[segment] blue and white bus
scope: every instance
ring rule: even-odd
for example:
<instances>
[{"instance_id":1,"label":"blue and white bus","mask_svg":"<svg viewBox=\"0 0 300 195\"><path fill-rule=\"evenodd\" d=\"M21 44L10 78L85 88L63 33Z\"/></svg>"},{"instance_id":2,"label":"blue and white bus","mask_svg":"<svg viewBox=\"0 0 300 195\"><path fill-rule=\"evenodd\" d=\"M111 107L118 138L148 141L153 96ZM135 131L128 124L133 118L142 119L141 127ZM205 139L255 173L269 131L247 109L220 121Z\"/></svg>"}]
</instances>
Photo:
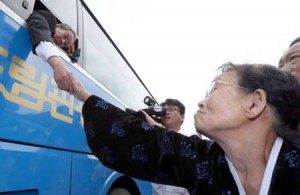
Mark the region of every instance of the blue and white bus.
<instances>
[{"instance_id":1,"label":"blue and white bus","mask_svg":"<svg viewBox=\"0 0 300 195\"><path fill-rule=\"evenodd\" d=\"M70 194L74 195L119 194L152 194L151 183L128 177L104 167L92 154L86 142L81 113L82 104L67 93L58 89L53 78L53 72L50 66L32 52L26 20L32 11L36 9L46 9L50 11L57 17L58 21L69 24L76 32L78 39L75 47L81 49L81 53L77 63L73 63L65 52L61 49L61 57L65 64L84 85L87 89L123 109L127 107L137 110L145 107L143 100L145 96L153 96L146 87L117 47L86 5L83 0L0 0L0 162L0 194L11 195L63 195Z\"/></svg>"}]
</instances>

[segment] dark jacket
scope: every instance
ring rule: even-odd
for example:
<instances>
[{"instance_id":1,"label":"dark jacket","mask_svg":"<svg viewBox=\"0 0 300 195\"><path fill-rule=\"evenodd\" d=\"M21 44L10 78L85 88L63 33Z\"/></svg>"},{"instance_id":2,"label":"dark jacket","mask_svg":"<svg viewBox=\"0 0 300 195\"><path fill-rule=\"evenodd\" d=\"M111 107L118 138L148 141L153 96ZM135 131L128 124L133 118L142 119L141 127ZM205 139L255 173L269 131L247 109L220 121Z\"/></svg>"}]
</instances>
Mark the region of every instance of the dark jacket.
<instances>
[{"instance_id":1,"label":"dark jacket","mask_svg":"<svg viewBox=\"0 0 300 195\"><path fill-rule=\"evenodd\" d=\"M53 42L52 37L55 33L55 27L57 23L56 17L49 11L43 10L35 10L29 17L27 20L32 46L33 53L36 54L35 49L38 44L42 41L46 41Z\"/></svg>"},{"instance_id":2,"label":"dark jacket","mask_svg":"<svg viewBox=\"0 0 300 195\"><path fill-rule=\"evenodd\" d=\"M92 151L101 162L106 166L119 172L141 179L157 183L180 186L188 189L191 194L220 195L234 195L239 193L236 183L230 170L224 152L220 146L214 142L207 140L203 140L196 136L187 137L178 133L166 130L155 126L153 127L141 119L135 117L119 109L96 96L91 96L86 101L83 106L84 127L88 143ZM300 194L300 151L284 139L273 171L268 194L276 194L280 195L293 194Z\"/></svg>"}]
</instances>

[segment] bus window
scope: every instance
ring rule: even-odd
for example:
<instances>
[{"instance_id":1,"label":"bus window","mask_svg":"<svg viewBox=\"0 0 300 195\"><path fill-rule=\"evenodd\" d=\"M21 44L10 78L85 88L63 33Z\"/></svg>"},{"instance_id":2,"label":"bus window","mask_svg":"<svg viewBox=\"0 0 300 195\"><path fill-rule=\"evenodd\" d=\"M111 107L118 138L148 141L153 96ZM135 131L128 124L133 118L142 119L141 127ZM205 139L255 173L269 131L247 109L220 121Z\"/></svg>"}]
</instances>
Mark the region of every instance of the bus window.
<instances>
[{"instance_id":1,"label":"bus window","mask_svg":"<svg viewBox=\"0 0 300 195\"><path fill-rule=\"evenodd\" d=\"M83 65L86 70L92 75L101 83L112 92L132 109L141 109L145 107L142 96L143 97L147 96L148 92L138 79L124 59L95 22L86 10L83 10L84 28L84 60Z\"/></svg>"},{"instance_id":2,"label":"bus window","mask_svg":"<svg viewBox=\"0 0 300 195\"><path fill-rule=\"evenodd\" d=\"M58 19L60 22L68 24L75 32L77 35L77 11L76 0L50 0L52 1L46 0L40 0Z\"/></svg>"},{"instance_id":3,"label":"bus window","mask_svg":"<svg viewBox=\"0 0 300 195\"><path fill-rule=\"evenodd\" d=\"M48 6L50 5L51 6L52 5L52 1L48 2L46 1L44 2L48 4L45 4L40 0L36 0L35 4L34 5L34 10L46 10L51 11L53 15L57 18L57 23L64 23L71 27L73 31L77 34L76 27L77 29L77 21L76 19L70 20L70 16L71 17L77 14L76 11L76 5L74 0L72 1L71 5L75 5L75 10L71 10L66 12L64 12L59 9L53 12ZM78 49L78 39L76 39L75 43L68 48L62 48L62 49L69 57L73 63L78 61L78 60L80 56L80 49ZM65 20L68 20L73 21L69 23L65 22ZM55 9L54 5L53 4L52 9ZM70 6L71 8L73 7L71 6ZM78 17L73 17L76 18ZM61 18L63 19L58 19Z\"/></svg>"}]
</instances>

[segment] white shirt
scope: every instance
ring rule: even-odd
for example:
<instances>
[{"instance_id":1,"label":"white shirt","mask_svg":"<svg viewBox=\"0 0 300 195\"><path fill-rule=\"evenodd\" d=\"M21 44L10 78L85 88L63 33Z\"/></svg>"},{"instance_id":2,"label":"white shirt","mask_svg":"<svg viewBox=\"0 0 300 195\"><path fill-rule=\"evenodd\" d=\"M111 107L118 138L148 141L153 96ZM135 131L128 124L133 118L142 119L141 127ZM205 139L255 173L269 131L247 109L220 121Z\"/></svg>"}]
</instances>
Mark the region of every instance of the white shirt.
<instances>
[{"instance_id":1,"label":"white shirt","mask_svg":"<svg viewBox=\"0 0 300 195\"><path fill-rule=\"evenodd\" d=\"M43 41L39 43L35 49L37 55L42 58L46 63L48 59L48 58L54 56L60 56L60 52L58 48L54 45L53 44L53 43L47 41Z\"/></svg>"},{"instance_id":2,"label":"white shirt","mask_svg":"<svg viewBox=\"0 0 300 195\"><path fill-rule=\"evenodd\" d=\"M262 184L261 186L259 195L263 195L268 194L269 189L271 180L275 165L277 161L278 156L283 142L283 140L281 137L277 137L277 138L273 147L271 151L270 156L268 160L265 172L263 178ZM246 195L245 191L243 187L236 171L232 163L227 156L225 156L229 166L229 168L233 176L238 188L239 192L240 195Z\"/></svg>"}]
</instances>

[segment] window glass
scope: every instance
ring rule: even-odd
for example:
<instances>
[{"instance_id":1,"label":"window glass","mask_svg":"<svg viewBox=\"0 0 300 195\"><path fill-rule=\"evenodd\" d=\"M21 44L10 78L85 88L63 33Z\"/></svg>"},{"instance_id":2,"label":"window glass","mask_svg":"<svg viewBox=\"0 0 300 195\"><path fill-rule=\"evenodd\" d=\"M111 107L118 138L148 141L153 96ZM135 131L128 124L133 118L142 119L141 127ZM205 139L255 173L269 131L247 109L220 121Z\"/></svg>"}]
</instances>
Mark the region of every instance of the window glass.
<instances>
[{"instance_id":1,"label":"window glass","mask_svg":"<svg viewBox=\"0 0 300 195\"><path fill-rule=\"evenodd\" d=\"M41 0L41 1L62 23L66 23L67 24L77 33L77 11L76 0Z\"/></svg>"},{"instance_id":2,"label":"window glass","mask_svg":"<svg viewBox=\"0 0 300 195\"><path fill-rule=\"evenodd\" d=\"M132 109L141 109L147 107L143 102L145 96L149 95L147 91L113 45L95 22L90 16L86 10L83 11L84 25L84 62L83 64L84 68L115 95L125 103Z\"/></svg>"}]
</instances>

